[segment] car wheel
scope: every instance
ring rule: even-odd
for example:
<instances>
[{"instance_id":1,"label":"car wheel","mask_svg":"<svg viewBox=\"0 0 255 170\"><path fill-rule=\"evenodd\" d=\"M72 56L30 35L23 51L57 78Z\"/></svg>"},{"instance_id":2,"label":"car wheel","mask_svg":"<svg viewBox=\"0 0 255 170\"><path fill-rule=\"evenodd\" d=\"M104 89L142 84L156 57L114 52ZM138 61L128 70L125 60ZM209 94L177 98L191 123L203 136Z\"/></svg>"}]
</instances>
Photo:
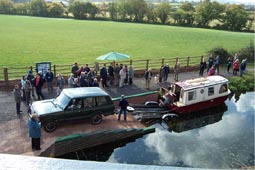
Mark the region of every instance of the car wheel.
<instances>
[{"instance_id":1,"label":"car wheel","mask_svg":"<svg viewBox=\"0 0 255 170\"><path fill-rule=\"evenodd\" d=\"M53 120L50 120L46 122L44 126L46 132L52 132L56 130L57 126L57 122Z\"/></svg>"},{"instance_id":2,"label":"car wheel","mask_svg":"<svg viewBox=\"0 0 255 170\"><path fill-rule=\"evenodd\" d=\"M102 115L100 114L98 114L94 116L91 118L91 124L96 125L100 124L102 121Z\"/></svg>"}]
</instances>

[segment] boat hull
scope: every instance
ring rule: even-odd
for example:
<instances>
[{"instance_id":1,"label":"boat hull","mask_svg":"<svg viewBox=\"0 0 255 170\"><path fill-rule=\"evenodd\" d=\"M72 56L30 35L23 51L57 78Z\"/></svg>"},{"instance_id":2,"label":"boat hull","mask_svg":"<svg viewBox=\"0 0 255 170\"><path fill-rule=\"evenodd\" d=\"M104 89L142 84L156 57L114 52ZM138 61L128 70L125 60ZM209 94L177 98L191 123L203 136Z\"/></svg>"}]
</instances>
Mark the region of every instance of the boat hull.
<instances>
[{"instance_id":1,"label":"boat hull","mask_svg":"<svg viewBox=\"0 0 255 170\"><path fill-rule=\"evenodd\" d=\"M192 112L194 112L204 109L216 106L225 102L225 101L228 97L228 95L226 96L224 96L209 100L200 102L198 103L193 104L184 106L177 106L175 103L170 106L170 110L171 110L176 113L179 114L186 114Z\"/></svg>"}]
</instances>

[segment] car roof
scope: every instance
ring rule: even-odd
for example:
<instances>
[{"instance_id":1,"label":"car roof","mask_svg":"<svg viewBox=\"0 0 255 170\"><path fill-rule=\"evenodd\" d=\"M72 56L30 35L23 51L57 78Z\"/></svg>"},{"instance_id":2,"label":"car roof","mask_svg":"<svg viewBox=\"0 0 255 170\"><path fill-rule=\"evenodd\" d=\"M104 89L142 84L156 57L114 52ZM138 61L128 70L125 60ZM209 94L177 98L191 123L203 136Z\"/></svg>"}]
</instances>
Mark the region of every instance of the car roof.
<instances>
[{"instance_id":1,"label":"car roof","mask_svg":"<svg viewBox=\"0 0 255 170\"><path fill-rule=\"evenodd\" d=\"M109 94L105 92L105 91L98 87L79 87L77 88L69 88L63 89L62 93L63 92L66 95L71 98L79 98L83 97L100 96L109 96Z\"/></svg>"}]
</instances>

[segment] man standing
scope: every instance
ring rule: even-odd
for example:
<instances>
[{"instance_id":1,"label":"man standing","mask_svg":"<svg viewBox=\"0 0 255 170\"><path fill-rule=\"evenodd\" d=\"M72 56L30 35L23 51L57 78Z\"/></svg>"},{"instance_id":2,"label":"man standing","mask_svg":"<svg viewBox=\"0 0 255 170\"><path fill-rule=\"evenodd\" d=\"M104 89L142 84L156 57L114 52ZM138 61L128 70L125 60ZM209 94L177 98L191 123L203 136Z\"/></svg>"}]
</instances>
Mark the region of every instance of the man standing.
<instances>
[{"instance_id":1,"label":"man standing","mask_svg":"<svg viewBox=\"0 0 255 170\"><path fill-rule=\"evenodd\" d=\"M218 76L219 74L219 70L220 60L219 56L216 56L215 63L215 71L216 69Z\"/></svg>"},{"instance_id":2,"label":"man standing","mask_svg":"<svg viewBox=\"0 0 255 170\"><path fill-rule=\"evenodd\" d=\"M32 150L41 150L40 146L41 130L40 124L38 122L38 118L36 114L32 114L32 115L28 122L29 136L31 138Z\"/></svg>"},{"instance_id":3,"label":"man standing","mask_svg":"<svg viewBox=\"0 0 255 170\"><path fill-rule=\"evenodd\" d=\"M178 76L180 68L180 64L178 60L177 61L174 67L174 81L177 82L178 80Z\"/></svg>"},{"instance_id":4,"label":"man standing","mask_svg":"<svg viewBox=\"0 0 255 170\"><path fill-rule=\"evenodd\" d=\"M170 68L168 64L167 63L164 67L164 81L167 81L168 77L168 75L170 72Z\"/></svg>"},{"instance_id":5,"label":"man standing","mask_svg":"<svg viewBox=\"0 0 255 170\"><path fill-rule=\"evenodd\" d=\"M114 81L114 70L113 63L111 63L108 68L108 71L110 79L110 85L113 85Z\"/></svg>"},{"instance_id":6,"label":"man standing","mask_svg":"<svg viewBox=\"0 0 255 170\"><path fill-rule=\"evenodd\" d=\"M20 105L22 97L21 96L21 92L19 88L19 86L17 83L14 87L14 95L16 106L16 113L19 114L23 112L21 111L20 110Z\"/></svg>"},{"instance_id":7,"label":"man standing","mask_svg":"<svg viewBox=\"0 0 255 170\"><path fill-rule=\"evenodd\" d=\"M50 69L49 68L46 74L45 73L45 78L47 82L48 93L49 92L51 91L52 93L53 89L53 82L54 76Z\"/></svg>"},{"instance_id":8,"label":"man standing","mask_svg":"<svg viewBox=\"0 0 255 170\"><path fill-rule=\"evenodd\" d=\"M119 85L119 83L120 75L119 77L120 68L118 63L117 62L114 68L114 78L115 86Z\"/></svg>"},{"instance_id":9,"label":"man standing","mask_svg":"<svg viewBox=\"0 0 255 170\"><path fill-rule=\"evenodd\" d=\"M77 72L79 69L77 62L75 62L72 67L71 72L73 74L74 78L77 78L78 74Z\"/></svg>"},{"instance_id":10,"label":"man standing","mask_svg":"<svg viewBox=\"0 0 255 170\"><path fill-rule=\"evenodd\" d=\"M106 65L104 64L100 71L100 76L102 80L102 86L103 88L108 87L107 82L107 72Z\"/></svg>"},{"instance_id":11,"label":"man standing","mask_svg":"<svg viewBox=\"0 0 255 170\"><path fill-rule=\"evenodd\" d=\"M148 89L149 91L150 87L150 83L152 76L152 72L150 67L146 72L145 71L144 77L146 81L146 89Z\"/></svg>"},{"instance_id":12,"label":"man standing","mask_svg":"<svg viewBox=\"0 0 255 170\"><path fill-rule=\"evenodd\" d=\"M126 123L126 115L127 107L129 104L127 100L126 100L124 95L121 95L121 99L119 103L120 110L118 114L118 120L119 122L121 117L122 111L124 114L124 120Z\"/></svg>"}]
</instances>

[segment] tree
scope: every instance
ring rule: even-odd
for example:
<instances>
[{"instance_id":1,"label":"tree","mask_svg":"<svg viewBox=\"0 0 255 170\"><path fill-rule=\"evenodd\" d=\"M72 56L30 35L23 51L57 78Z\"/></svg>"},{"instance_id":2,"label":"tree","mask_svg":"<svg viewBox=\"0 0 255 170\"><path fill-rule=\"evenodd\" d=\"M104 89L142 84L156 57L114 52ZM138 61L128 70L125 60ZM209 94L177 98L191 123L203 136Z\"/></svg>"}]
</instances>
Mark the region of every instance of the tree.
<instances>
[{"instance_id":1,"label":"tree","mask_svg":"<svg viewBox=\"0 0 255 170\"><path fill-rule=\"evenodd\" d=\"M195 9L192 4L188 2L184 2L180 7L180 9L181 9L186 13L182 16L185 18L183 18L185 22L185 25L189 25L189 26L193 25L194 19L194 15Z\"/></svg>"},{"instance_id":2,"label":"tree","mask_svg":"<svg viewBox=\"0 0 255 170\"><path fill-rule=\"evenodd\" d=\"M157 21L157 16L154 4L150 3L148 5L148 9L146 14L147 18L147 22L148 22L151 23L149 22L156 23Z\"/></svg>"},{"instance_id":3,"label":"tree","mask_svg":"<svg viewBox=\"0 0 255 170\"><path fill-rule=\"evenodd\" d=\"M244 27L245 29L246 24L248 20L248 15L244 8L242 6L233 4L234 5L231 5L227 6L225 16L223 18L223 22L227 29L234 31L241 31Z\"/></svg>"},{"instance_id":4,"label":"tree","mask_svg":"<svg viewBox=\"0 0 255 170\"><path fill-rule=\"evenodd\" d=\"M73 13L74 18L77 19L84 19L85 17L85 3L83 3L79 1L76 1L70 5L68 9L69 12Z\"/></svg>"},{"instance_id":5,"label":"tree","mask_svg":"<svg viewBox=\"0 0 255 170\"><path fill-rule=\"evenodd\" d=\"M198 26L204 27L208 27L208 26L210 22L211 21L215 19L220 19L221 15L224 11L225 10L225 6L218 3L219 2L213 1L215 2L210 2L210 0L205 0L201 2L200 2L198 6L196 8L196 14L195 18Z\"/></svg>"},{"instance_id":6,"label":"tree","mask_svg":"<svg viewBox=\"0 0 255 170\"><path fill-rule=\"evenodd\" d=\"M109 10L111 20L117 20L117 3L113 2L111 3L109 3L108 8L108 12Z\"/></svg>"},{"instance_id":7,"label":"tree","mask_svg":"<svg viewBox=\"0 0 255 170\"><path fill-rule=\"evenodd\" d=\"M120 19L120 20L124 21L125 20L129 10L128 8L129 8L125 0L119 0L118 3L118 12Z\"/></svg>"},{"instance_id":8,"label":"tree","mask_svg":"<svg viewBox=\"0 0 255 170\"><path fill-rule=\"evenodd\" d=\"M21 15L27 15L28 14L29 4L27 3L16 3L15 6L16 10L16 14Z\"/></svg>"},{"instance_id":9,"label":"tree","mask_svg":"<svg viewBox=\"0 0 255 170\"><path fill-rule=\"evenodd\" d=\"M42 16L44 17L48 15L47 6L44 0L32 0L32 2L30 4L30 9L31 15L38 16Z\"/></svg>"},{"instance_id":10,"label":"tree","mask_svg":"<svg viewBox=\"0 0 255 170\"><path fill-rule=\"evenodd\" d=\"M97 13L98 9L97 7L89 2L83 3L85 2L76 1L70 5L68 9L69 12L73 13L75 19L85 19L89 17L92 18L94 18Z\"/></svg>"},{"instance_id":11,"label":"tree","mask_svg":"<svg viewBox=\"0 0 255 170\"><path fill-rule=\"evenodd\" d=\"M52 17L62 17L62 16L64 12L65 11L63 6L61 4L57 3L52 3L51 5L50 3L49 10L49 16Z\"/></svg>"},{"instance_id":12,"label":"tree","mask_svg":"<svg viewBox=\"0 0 255 170\"><path fill-rule=\"evenodd\" d=\"M0 0L0 13L3 14L14 14L15 12L14 3L10 0Z\"/></svg>"},{"instance_id":13,"label":"tree","mask_svg":"<svg viewBox=\"0 0 255 170\"><path fill-rule=\"evenodd\" d=\"M174 22L178 25L184 25L185 21L185 15L186 15L185 11L184 11L181 9L177 9L176 11L171 14L173 15L171 15L174 20Z\"/></svg>"},{"instance_id":14,"label":"tree","mask_svg":"<svg viewBox=\"0 0 255 170\"><path fill-rule=\"evenodd\" d=\"M128 1L127 2L127 6L125 7L129 7L127 9L128 15L133 16L134 16L134 21L137 22L143 22L143 19L145 15L147 12L147 3L143 0L130 0Z\"/></svg>"},{"instance_id":15,"label":"tree","mask_svg":"<svg viewBox=\"0 0 255 170\"><path fill-rule=\"evenodd\" d=\"M157 16L160 20L162 24L166 24L166 23L168 20L169 15L171 10L171 6L169 2L167 1L165 1L161 3L156 7L157 15Z\"/></svg>"}]
</instances>

